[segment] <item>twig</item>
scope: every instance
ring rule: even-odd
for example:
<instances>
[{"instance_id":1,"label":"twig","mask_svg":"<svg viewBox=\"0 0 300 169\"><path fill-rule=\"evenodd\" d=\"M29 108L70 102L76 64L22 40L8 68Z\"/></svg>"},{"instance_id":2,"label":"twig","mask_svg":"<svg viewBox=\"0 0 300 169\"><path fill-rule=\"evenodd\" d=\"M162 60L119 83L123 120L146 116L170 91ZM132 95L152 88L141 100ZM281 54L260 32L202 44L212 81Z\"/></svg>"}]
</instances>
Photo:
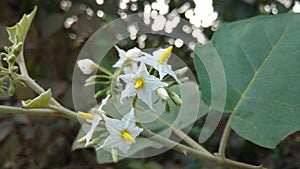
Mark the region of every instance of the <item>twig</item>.
<instances>
[{"instance_id":1,"label":"twig","mask_svg":"<svg viewBox=\"0 0 300 169\"><path fill-rule=\"evenodd\" d=\"M228 120L223 133L220 143L219 147L218 154L220 157L225 158L226 154L225 153L227 144L231 130L230 122L231 120L231 115L230 118Z\"/></svg>"},{"instance_id":2,"label":"twig","mask_svg":"<svg viewBox=\"0 0 300 169\"><path fill-rule=\"evenodd\" d=\"M0 111L1 113L10 114L22 114L26 115L43 116L56 116L63 117L68 119L72 119L74 118L70 118L70 116L63 113L59 111L51 110L53 109L43 108L38 108L30 109L17 107L9 106L0 105Z\"/></svg>"},{"instance_id":3,"label":"twig","mask_svg":"<svg viewBox=\"0 0 300 169\"><path fill-rule=\"evenodd\" d=\"M146 129L145 128L141 135L153 141L161 144L165 146L173 149L177 151L181 152L185 155L190 155L194 157L211 163L215 165L227 168L236 169L266 169L262 166L257 166L243 163L231 160L226 158L222 158L217 156L213 156L207 155L207 154L197 150L181 144L168 139L154 133Z\"/></svg>"}]
</instances>

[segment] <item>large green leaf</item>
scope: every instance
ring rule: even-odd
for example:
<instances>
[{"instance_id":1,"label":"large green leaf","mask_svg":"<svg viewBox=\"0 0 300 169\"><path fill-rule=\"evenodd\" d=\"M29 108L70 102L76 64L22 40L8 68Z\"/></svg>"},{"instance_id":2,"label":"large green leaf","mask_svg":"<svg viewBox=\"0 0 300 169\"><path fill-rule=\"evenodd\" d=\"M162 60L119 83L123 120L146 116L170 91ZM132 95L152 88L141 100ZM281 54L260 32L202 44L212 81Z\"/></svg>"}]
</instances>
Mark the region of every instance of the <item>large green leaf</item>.
<instances>
[{"instance_id":1,"label":"large green leaf","mask_svg":"<svg viewBox=\"0 0 300 169\"><path fill-rule=\"evenodd\" d=\"M195 47L195 65L197 69L201 83L203 100L209 104L211 91L208 73L205 69L201 61L203 58L218 54L223 64L225 70L227 86L227 97L225 111L232 113L230 124L234 131L243 137L261 146L269 148L273 148L282 140L290 134L300 129L300 108L299 104L300 100L300 40L299 36L300 30L300 15L288 13L274 16L262 16L227 24L222 25L220 29L216 31L212 39L208 44Z\"/></svg>"}]
</instances>

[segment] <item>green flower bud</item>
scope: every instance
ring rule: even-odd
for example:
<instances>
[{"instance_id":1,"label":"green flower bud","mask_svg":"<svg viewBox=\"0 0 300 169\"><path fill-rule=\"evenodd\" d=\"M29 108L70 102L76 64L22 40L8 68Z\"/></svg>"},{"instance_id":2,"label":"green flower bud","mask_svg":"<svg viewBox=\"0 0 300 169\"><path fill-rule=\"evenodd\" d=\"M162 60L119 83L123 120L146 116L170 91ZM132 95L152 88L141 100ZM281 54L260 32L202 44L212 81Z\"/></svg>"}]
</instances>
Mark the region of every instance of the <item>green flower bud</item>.
<instances>
[{"instance_id":1,"label":"green flower bud","mask_svg":"<svg viewBox=\"0 0 300 169\"><path fill-rule=\"evenodd\" d=\"M188 71L188 67L184 67L180 69L179 69L173 72L175 73L177 77L180 77Z\"/></svg>"},{"instance_id":2,"label":"green flower bud","mask_svg":"<svg viewBox=\"0 0 300 169\"><path fill-rule=\"evenodd\" d=\"M13 96L13 95L15 91L15 87L14 83L11 82L9 87L8 92L9 96Z\"/></svg>"},{"instance_id":3,"label":"green flower bud","mask_svg":"<svg viewBox=\"0 0 300 169\"><path fill-rule=\"evenodd\" d=\"M17 73L18 71L18 67L17 66L13 66L11 70L12 72Z\"/></svg>"},{"instance_id":4,"label":"green flower bud","mask_svg":"<svg viewBox=\"0 0 300 169\"><path fill-rule=\"evenodd\" d=\"M20 42L14 47L13 52L16 56L17 55L22 51L23 47L23 43L21 42Z\"/></svg>"},{"instance_id":5,"label":"green flower bud","mask_svg":"<svg viewBox=\"0 0 300 169\"><path fill-rule=\"evenodd\" d=\"M184 77L179 79L181 83L183 83L189 80L189 77Z\"/></svg>"},{"instance_id":6,"label":"green flower bud","mask_svg":"<svg viewBox=\"0 0 300 169\"><path fill-rule=\"evenodd\" d=\"M14 64L16 60L16 56L13 54L9 56L7 60L8 63L13 64Z\"/></svg>"},{"instance_id":7,"label":"green flower bud","mask_svg":"<svg viewBox=\"0 0 300 169\"><path fill-rule=\"evenodd\" d=\"M92 139L87 145L87 147L89 147L93 146L97 144L101 141L99 137Z\"/></svg>"},{"instance_id":8,"label":"green flower bud","mask_svg":"<svg viewBox=\"0 0 300 169\"><path fill-rule=\"evenodd\" d=\"M118 149L114 148L111 149L111 153L113 161L113 162L117 163L118 161Z\"/></svg>"},{"instance_id":9,"label":"green flower bud","mask_svg":"<svg viewBox=\"0 0 300 169\"><path fill-rule=\"evenodd\" d=\"M170 92L170 97L173 102L178 106L181 106L182 102L182 101L179 95L173 92Z\"/></svg>"},{"instance_id":10,"label":"green flower bud","mask_svg":"<svg viewBox=\"0 0 300 169\"><path fill-rule=\"evenodd\" d=\"M0 52L0 58L4 58L8 56L6 53L2 52L1 54Z\"/></svg>"},{"instance_id":11,"label":"green flower bud","mask_svg":"<svg viewBox=\"0 0 300 169\"><path fill-rule=\"evenodd\" d=\"M82 144L86 142L86 135L81 138L77 140L77 143Z\"/></svg>"},{"instance_id":12,"label":"green flower bud","mask_svg":"<svg viewBox=\"0 0 300 169\"><path fill-rule=\"evenodd\" d=\"M5 46L4 49L7 53L11 53L11 47L9 47Z\"/></svg>"}]
</instances>

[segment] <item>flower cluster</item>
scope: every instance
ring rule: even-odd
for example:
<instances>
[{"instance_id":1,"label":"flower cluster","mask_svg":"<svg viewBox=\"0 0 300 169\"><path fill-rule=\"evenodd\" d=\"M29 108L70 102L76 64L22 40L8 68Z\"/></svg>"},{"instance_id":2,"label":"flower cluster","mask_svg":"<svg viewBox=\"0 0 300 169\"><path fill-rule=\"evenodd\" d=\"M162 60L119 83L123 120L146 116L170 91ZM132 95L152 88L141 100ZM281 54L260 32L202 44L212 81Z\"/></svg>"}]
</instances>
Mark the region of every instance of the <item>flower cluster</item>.
<instances>
[{"instance_id":1,"label":"flower cluster","mask_svg":"<svg viewBox=\"0 0 300 169\"><path fill-rule=\"evenodd\" d=\"M132 144L136 144L136 139L144 129L136 125L136 120L134 117L136 99L138 99L145 103L152 111L156 111L153 106L152 94L156 93L161 100L167 104L166 100L170 99L178 106L180 106L182 102L179 95L168 89L171 85L181 85L182 81L178 77L182 76L187 71L187 67L173 71L171 66L168 61L172 53L172 46L164 49L158 49L151 54L144 52L137 48L133 48L126 51L116 46L115 47L119 55L119 59L112 67L117 69L116 73L111 73L104 68L98 65L89 59L84 59L77 62L79 67L84 74L90 74L98 69L103 75L94 75L86 80L86 85L97 84L105 84L110 86L105 88L105 92L101 92L101 95L96 96L107 95L101 102L100 106L89 113L78 112L79 117L83 117L85 121L90 127L86 135L81 140L85 140L85 146L95 145L95 143L101 145L96 149L106 148L114 150L118 149L126 155ZM104 111L103 107L108 101L112 92L109 90L113 90L113 82L115 82L122 86L120 101L123 105L123 101L125 98L132 101L132 109L120 120L112 118L109 113ZM96 132L104 129L108 134L108 136L102 140L94 136ZM106 82L102 80L106 78Z\"/></svg>"}]
</instances>

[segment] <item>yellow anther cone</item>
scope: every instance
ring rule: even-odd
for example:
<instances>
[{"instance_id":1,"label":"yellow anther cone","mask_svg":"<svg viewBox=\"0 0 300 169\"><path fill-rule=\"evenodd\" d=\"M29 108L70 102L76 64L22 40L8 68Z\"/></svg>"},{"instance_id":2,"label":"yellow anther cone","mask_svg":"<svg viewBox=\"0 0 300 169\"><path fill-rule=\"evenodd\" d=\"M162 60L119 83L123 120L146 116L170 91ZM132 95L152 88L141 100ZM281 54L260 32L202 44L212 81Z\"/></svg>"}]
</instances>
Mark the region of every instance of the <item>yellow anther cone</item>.
<instances>
[{"instance_id":1,"label":"yellow anther cone","mask_svg":"<svg viewBox=\"0 0 300 169\"><path fill-rule=\"evenodd\" d=\"M84 118L91 120L95 119L94 118L94 116L92 114L88 113L80 112L79 110L78 114Z\"/></svg>"},{"instance_id":2,"label":"yellow anther cone","mask_svg":"<svg viewBox=\"0 0 300 169\"><path fill-rule=\"evenodd\" d=\"M122 132L122 137L127 141L135 144L136 142L136 141L128 132L124 132L123 134Z\"/></svg>"},{"instance_id":3,"label":"yellow anther cone","mask_svg":"<svg viewBox=\"0 0 300 169\"><path fill-rule=\"evenodd\" d=\"M139 89L139 88L143 87L144 84L143 79L139 79L136 81L135 88L135 89Z\"/></svg>"},{"instance_id":4,"label":"yellow anther cone","mask_svg":"<svg viewBox=\"0 0 300 169\"><path fill-rule=\"evenodd\" d=\"M166 50L161 56L159 59L159 63L161 64L164 64L168 59L169 58L173 48L173 46L169 46Z\"/></svg>"}]
</instances>

